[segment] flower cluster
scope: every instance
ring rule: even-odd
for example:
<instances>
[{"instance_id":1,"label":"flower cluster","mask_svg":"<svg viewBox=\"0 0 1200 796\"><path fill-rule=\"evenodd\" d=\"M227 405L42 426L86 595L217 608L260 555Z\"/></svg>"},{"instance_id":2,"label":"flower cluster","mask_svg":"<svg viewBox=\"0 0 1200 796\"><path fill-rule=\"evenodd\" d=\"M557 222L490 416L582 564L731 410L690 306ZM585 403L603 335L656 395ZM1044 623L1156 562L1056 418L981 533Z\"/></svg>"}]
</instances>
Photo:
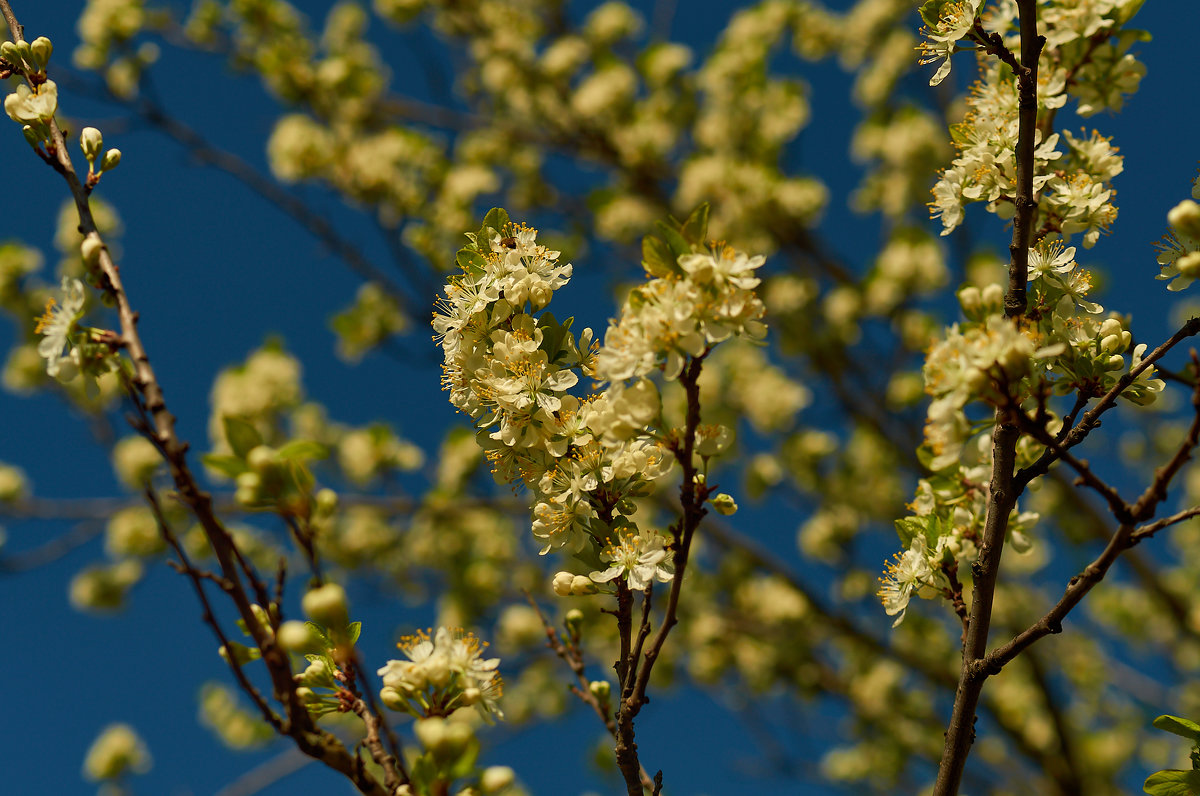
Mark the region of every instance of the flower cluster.
<instances>
[{"instance_id":1,"label":"flower cluster","mask_svg":"<svg viewBox=\"0 0 1200 796\"><path fill-rule=\"evenodd\" d=\"M636 590L671 576L665 539L627 519L635 509L629 498L646 494L652 482L666 475L674 461L661 428L661 398L653 376L676 379L688 361L705 356L714 345L735 335L757 339L765 334L762 303L754 293L763 259L704 242L708 208L703 208L663 238L648 238L643 250L650 281L631 290L618 320L612 322L601 347L586 328L576 340L569 320L561 323L543 308L571 276L571 266L559 262L560 253L537 243L537 230L510 222L504 210L493 210L456 259L462 273L450 279L432 323L444 352L443 383L453 404L472 418L498 481L523 484L532 494L534 535L543 543L542 553L562 547L592 564L591 579L601 584L620 577ZM603 393L582 397L570 393L583 374L610 383Z\"/></svg>"},{"instance_id":2,"label":"flower cluster","mask_svg":"<svg viewBox=\"0 0 1200 796\"><path fill-rule=\"evenodd\" d=\"M439 627L436 631L419 631L414 635L405 637L397 644L408 660L391 660L377 671L383 682L380 698L389 708L423 718L450 715L461 707L474 706L486 721L504 717L497 703L503 692L503 681L496 670L499 664L499 658L483 659L482 654L487 645L471 633L458 628Z\"/></svg>"},{"instance_id":3,"label":"flower cluster","mask_svg":"<svg viewBox=\"0 0 1200 796\"><path fill-rule=\"evenodd\" d=\"M1043 21L1047 30L1047 43L1039 66L1037 96L1039 119L1048 119L1073 96L1078 99L1077 113L1087 116L1101 109L1120 107L1123 95L1136 89L1141 66L1125 51L1141 34L1120 29L1132 14L1131 2L1064 4L1049 3ZM1014 214L1018 109L1017 81L1008 65L980 51L980 79L970 89L964 121L951 127L951 136L959 153L934 186L930 214L940 218L946 235L962 222L965 204L984 201L989 211L1007 218ZM1067 132L1053 134L1050 124L1040 124L1035 139L1033 188L1038 204L1035 227L1051 230L1065 238L1083 232L1083 245L1090 248L1116 218L1111 180L1123 170L1123 160L1107 139L1094 132L1076 137ZM954 42L974 24L979 4L930 0L922 10L924 16L936 10L940 15L926 50L933 47L945 60L935 80L947 73ZM998 6L978 21L984 29L997 35L1014 53L1020 44L1014 26L1015 3ZM1109 51L1117 60L1106 69L1099 62Z\"/></svg>"},{"instance_id":4,"label":"flower cluster","mask_svg":"<svg viewBox=\"0 0 1200 796\"><path fill-rule=\"evenodd\" d=\"M898 615L898 624L913 594L929 597L947 593L947 572L967 571L978 555L977 542L982 537L991 467L990 436L995 407L1008 406L1041 418L1046 435L1059 434L1061 422L1046 405L1050 396L1073 394L1089 397L1102 395L1130 370L1138 367L1146 351L1145 343L1130 349L1132 337L1120 317L1106 316L1103 307L1088 298L1092 278L1074 262L1076 249L1045 239L1030 251L1028 267L1028 310L1021 320L1003 316L1003 288L966 286L958 295L966 321L949 327L944 338L929 349L924 370L926 391L933 397L928 409L922 460L933 474L919 482L916 498L909 506L913 513L895 523L906 551L885 571L879 595L889 615ZM1135 404L1149 404L1165 386L1152 366L1141 372L1121 395ZM1008 542L1020 552L1032 545L1028 533L1038 516L1015 508L1008 524ZM1018 466L1030 465L1044 450L1031 436L1023 436L1017 450ZM989 413L974 418L967 413L972 405L984 405Z\"/></svg>"}]
</instances>

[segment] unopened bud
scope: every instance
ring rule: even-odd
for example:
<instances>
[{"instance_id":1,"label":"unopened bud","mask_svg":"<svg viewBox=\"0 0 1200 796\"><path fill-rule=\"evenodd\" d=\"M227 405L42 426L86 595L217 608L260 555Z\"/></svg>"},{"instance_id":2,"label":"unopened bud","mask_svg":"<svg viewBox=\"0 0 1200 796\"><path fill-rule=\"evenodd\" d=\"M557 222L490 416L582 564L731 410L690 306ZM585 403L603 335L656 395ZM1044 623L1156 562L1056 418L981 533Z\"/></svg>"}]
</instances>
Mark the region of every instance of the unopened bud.
<instances>
[{"instance_id":1,"label":"unopened bud","mask_svg":"<svg viewBox=\"0 0 1200 796\"><path fill-rule=\"evenodd\" d=\"M986 311L1001 307L1003 303L1004 291L1000 284L992 283L983 288L981 292L981 303Z\"/></svg>"},{"instance_id":2,"label":"unopened bud","mask_svg":"<svg viewBox=\"0 0 1200 796\"><path fill-rule=\"evenodd\" d=\"M247 464L252 470L260 475L265 474L274 464L276 460L276 452L274 448L264 445L258 445L250 450L247 454L246 459Z\"/></svg>"},{"instance_id":3,"label":"unopened bud","mask_svg":"<svg viewBox=\"0 0 1200 796\"><path fill-rule=\"evenodd\" d=\"M14 43L10 41L5 41L0 44L0 56L5 60L14 66L18 65L18 55Z\"/></svg>"},{"instance_id":4,"label":"unopened bud","mask_svg":"<svg viewBox=\"0 0 1200 796\"><path fill-rule=\"evenodd\" d=\"M595 698L603 702L609 699L611 691L611 684L607 681L591 681L589 684L589 691Z\"/></svg>"},{"instance_id":5,"label":"unopened bud","mask_svg":"<svg viewBox=\"0 0 1200 796\"><path fill-rule=\"evenodd\" d=\"M515 773L513 769L507 766L491 766L484 770L480 778L480 786L485 794L496 794L511 786L515 780Z\"/></svg>"},{"instance_id":6,"label":"unopened bud","mask_svg":"<svg viewBox=\"0 0 1200 796\"><path fill-rule=\"evenodd\" d=\"M571 588L574 576L571 572L561 571L554 575L551 586L554 592L559 596L569 596L571 593Z\"/></svg>"},{"instance_id":7,"label":"unopened bud","mask_svg":"<svg viewBox=\"0 0 1200 796\"><path fill-rule=\"evenodd\" d=\"M572 580L570 594L578 596L593 594L597 592L597 587L588 576L582 575L575 575Z\"/></svg>"},{"instance_id":8,"label":"unopened bud","mask_svg":"<svg viewBox=\"0 0 1200 796\"><path fill-rule=\"evenodd\" d=\"M1193 251L1179 258L1175 264L1183 276L1193 278L1200 278L1200 251Z\"/></svg>"},{"instance_id":9,"label":"unopened bud","mask_svg":"<svg viewBox=\"0 0 1200 796\"><path fill-rule=\"evenodd\" d=\"M415 735L424 747L431 752L439 751L446 746L446 719L439 717L430 717L415 722L413 727Z\"/></svg>"},{"instance_id":10,"label":"unopened bud","mask_svg":"<svg viewBox=\"0 0 1200 796\"><path fill-rule=\"evenodd\" d=\"M104 155L101 163L100 172L108 171L116 167L121 162L121 154L120 150L114 148L107 151Z\"/></svg>"},{"instance_id":11,"label":"unopened bud","mask_svg":"<svg viewBox=\"0 0 1200 796\"><path fill-rule=\"evenodd\" d=\"M81 131L80 138L80 146L86 159L90 164L98 157L103 147L103 141L102 134L97 128L91 127L86 127Z\"/></svg>"},{"instance_id":12,"label":"unopened bud","mask_svg":"<svg viewBox=\"0 0 1200 796\"><path fill-rule=\"evenodd\" d=\"M1168 223L1178 231L1196 240L1200 240L1200 204L1189 199L1181 202L1168 212Z\"/></svg>"},{"instance_id":13,"label":"unopened bud","mask_svg":"<svg viewBox=\"0 0 1200 796\"><path fill-rule=\"evenodd\" d=\"M30 125L24 125L22 131L25 139L29 145L35 149L39 146L43 139L42 135Z\"/></svg>"},{"instance_id":14,"label":"unopened bud","mask_svg":"<svg viewBox=\"0 0 1200 796\"><path fill-rule=\"evenodd\" d=\"M344 589L336 583L327 583L307 592L302 599L302 611L312 620L326 627L335 628L345 627L349 621L346 595Z\"/></svg>"},{"instance_id":15,"label":"unopened bud","mask_svg":"<svg viewBox=\"0 0 1200 796\"><path fill-rule=\"evenodd\" d=\"M319 639L310 626L303 622L296 620L290 620L282 623L276 634L277 643L286 651L297 653L313 653L320 649L322 645Z\"/></svg>"},{"instance_id":16,"label":"unopened bud","mask_svg":"<svg viewBox=\"0 0 1200 796\"><path fill-rule=\"evenodd\" d=\"M568 611L565 617L564 622L570 633L574 636L578 636L580 627L585 616L581 610L575 608Z\"/></svg>"},{"instance_id":17,"label":"unopened bud","mask_svg":"<svg viewBox=\"0 0 1200 796\"><path fill-rule=\"evenodd\" d=\"M84 263L90 267L94 267L99 261L101 251L104 247L104 244L96 233L92 232L81 242L81 256Z\"/></svg>"},{"instance_id":18,"label":"unopened bud","mask_svg":"<svg viewBox=\"0 0 1200 796\"><path fill-rule=\"evenodd\" d=\"M317 513L325 516L332 515L337 509L339 501L338 495L334 490L327 488L322 488L315 494L315 508Z\"/></svg>"},{"instance_id":19,"label":"unopened bud","mask_svg":"<svg viewBox=\"0 0 1200 796\"><path fill-rule=\"evenodd\" d=\"M980 289L972 285L970 285L961 289L958 293L958 298L964 314L970 317L978 315L981 307L981 294Z\"/></svg>"},{"instance_id":20,"label":"unopened bud","mask_svg":"<svg viewBox=\"0 0 1200 796\"><path fill-rule=\"evenodd\" d=\"M738 507L733 497L726 493L720 493L710 499L710 502L717 513L726 516L730 516L737 512Z\"/></svg>"},{"instance_id":21,"label":"unopened bud","mask_svg":"<svg viewBox=\"0 0 1200 796\"><path fill-rule=\"evenodd\" d=\"M41 36L34 40L30 45L30 51L33 64L40 71L44 71L50 59L53 49L52 43L48 38Z\"/></svg>"}]
</instances>

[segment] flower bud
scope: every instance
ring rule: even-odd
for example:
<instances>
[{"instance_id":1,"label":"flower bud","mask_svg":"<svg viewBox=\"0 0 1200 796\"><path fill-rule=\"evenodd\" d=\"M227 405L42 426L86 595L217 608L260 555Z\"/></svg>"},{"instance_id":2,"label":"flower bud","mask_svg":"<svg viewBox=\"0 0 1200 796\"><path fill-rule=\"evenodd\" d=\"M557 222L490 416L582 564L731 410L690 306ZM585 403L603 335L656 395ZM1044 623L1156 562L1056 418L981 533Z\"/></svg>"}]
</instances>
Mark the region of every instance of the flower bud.
<instances>
[{"instance_id":1,"label":"flower bud","mask_svg":"<svg viewBox=\"0 0 1200 796\"><path fill-rule=\"evenodd\" d=\"M52 54L53 48L51 40L41 35L30 44L30 52L33 63L39 71L44 71Z\"/></svg>"},{"instance_id":2,"label":"flower bud","mask_svg":"<svg viewBox=\"0 0 1200 796\"><path fill-rule=\"evenodd\" d=\"M592 695L601 702L605 702L609 699L611 691L611 684L607 681L591 681L589 684L589 690Z\"/></svg>"},{"instance_id":3,"label":"flower bud","mask_svg":"<svg viewBox=\"0 0 1200 796\"><path fill-rule=\"evenodd\" d=\"M290 620L282 623L275 635L278 643L285 651L297 653L314 653L320 650L324 645L308 624L297 620Z\"/></svg>"},{"instance_id":4,"label":"flower bud","mask_svg":"<svg viewBox=\"0 0 1200 796\"><path fill-rule=\"evenodd\" d=\"M101 163L100 172L108 171L116 167L121 162L121 153L119 149L112 148L108 150L104 155Z\"/></svg>"},{"instance_id":5,"label":"flower bud","mask_svg":"<svg viewBox=\"0 0 1200 796\"><path fill-rule=\"evenodd\" d=\"M43 136L30 125L24 125L22 131L25 139L30 146L36 149L43 140Z\"/></svg>"},{"instance_id":6,"label":"flower bud","mask_svg":"<svg viewBox=\"0 0 1200 796\"><path fill-rule=\"evenodd\" d=\"M1168 212L1168 223L1178 231L1194 239L1200 240L1200 204L1189 199L1181 202Z\"/></svg>"},{"instance_id":7,"label":"flower bud","mask_svg":"<svg viewBox=\"0 0 1200 796\"><path fill-rule=\"evenodd\" d=\"M408 702L400 692L395 688L390 686L384 686L380 692L380 698L384 705L390 709L399 712L409 712L409 706Z\"/></svg>"},{"instance_id":8,"label":"flower bud","mask_svg":"<svg viewBox=\"0 0 1200 796\"><path fill-rule=\"evenodd\" d=\"M218 653L223 660L229 662L232 654L232 660L236 665L241 666L260 657L257 653L257 649L252 648L237 642L230 641L227 645L221 645L218 650Z\"/></svg>"},{"instance_id":9,"label":"flower bud","mask_svg":"<svg viewBox=\"0 0 1200 796\"><path fill-rule=\"evenodd\" d=\"M578 596L593 594L598 590L595 584L588 576L582 575L574 575L571 582L570 594Z\"/></svg>"},{"instance_id":10,"label":"flower bud","mask_svg":"<svg viewBox=\"0 0 1200 796\"><path fill-rule=\"evenodd\" d=\"M572 573L564 571L559 571L554 577L551 584L554 592L559 596L569 596L571 593L571 588L574 578Z\"/></svg>"},{"instance_id":11,"label":"flower bud","mask_svg":"<svg viewBox=\"0 0 1200 796\"><path fill-rule=\"evenodd\" d=\"M993 283L984 287L981 292L981 302L985 311L999 308L1003 305L1004 289L998 283Z\"/></svg>"},{"instance_id":12,"label":"flower bud","mask_svg":"<svg viewBox=\"0 0 1200 796\"><path fill-rule=\"evenodd\" d=\"M83 153L90 165L100 154L103 147L103 141L102 134L97 128L91 127L86 127L81 131L80 138L80 146Z\"/></svg>"},{"instance_id":13,"label":"flower bud","mask_svg":"<svg viewBox=\"0 0 1200 796\"><path fill-rule=\"evenodd\" d=\"M1196 278L1200 277L1200 251L1193 251L1179 258L1175 264L1178 269L1183 276L1192 278Z\"/></svg>"},{"instance_id":14,"label":"flower bud","mask_svg":"<svg viewBox=\"0 0 1200 796\"><path fill-rule=\"evenodd\" d=\"M733 497L726 493L720 493L710 499L710 502L717 513L726 516L730 516L737 512L738 507Z\"/></svg>"},{"instance_id":15,"label":"flower bud","mask_svg":"<svg viewBox=\"0 0 1200 796\"><path fill-rule=\"evenodd\" d=\"M441 717L431 717L416 721L413 728L416 737L427 750L434 752L442 750L446 746L447 735L446 720Z\"/></svg>"},{"instance_id":16,"label":"flower bud","mask_svg":"<svg viewBox=\"0 0 1200 796\"><path fill-rule=\"evenodd\" d=\"M964 314L969 317L974 317L980 313L982 300L979 288L970 285L961 289L957 295Z\"/></svg>"},{"instance_id":17,"label":"flower bud","mask_svg":"<svg viewBox=\"0 0 1200 796\"><path fill-rule=\"evenodd\" d=\"M337 628L345 627L349 623L347 601L344 589L336 583L327 583L307 592L302 599L302 609L305 615L315 622L326 627Z\"/></svg>"},{"instance_id":18,"label":"flower bud","mask_svg":"<svg viewBox=\"0 0 1200 796\"><path fill-rule=\"evenodd\" d=\"M94 267L98 264L101 251L105 246L98 235L93 232L83 239L80 249L83 262L89 267Z\"/></svg>"},{"instance_id":19,"label":"flower bud","mask_svg":"<svg viewBox=\"0 0 1200 796\"><path fill-rule=\"evenodd\" d=\"M1113 355L1108 358L1103 366L1104 370L1122 370L1125 366L1125 359L1120 355Z\"/></svg>"},{"instance_id":20,"label":"flower bud","mask_svg":"<svg viewBox=\"0 0 1200 796\"><path fill-rule=\"evenodd\" d=\"M276 452L274 448L266 445L258 445L250 450L247 454L246 458L246 462L249 468L260 475L264 475L276 463Z\"/></svg>"},{"instance_id":21,"label":"flower bud","mask_svg":"<svg viewBox=\"0 0 1200 796\"><path fill-rule=\"evenodd\" d=\"M564 621L568 630L573 636L578 637L580 627L584 618L583 612L577 608L573 608L567 612Z\"/></svg>"},{"instance_id":22,"label":"flower bud","mask_svg":"<svg viewBox=\"0 0 1200 796\"><path fill-rule=\"evenodd\" d=\"M0 44L0 56L5 60L14 66L18 64L18 55L14 44L10 41L5 41Z\"/></svg>"},{"instance_id":23,"label":"flower bud","mask_svg":"<svg viewBox=\"0 0 1200 796\"><path fill-rule=\"evenodd\" d=\"M302 704L312 704L319 701L320 697L310 688L304 686L296 687L296 693L297 697Z\"/></svg>"},{"instance_id":24,"label":"flower bud","mask_svg":"<svg viewBox=\"0 0 1200 796\"><path fill-rule=\"evenodd\" d=\"M333 514L337 509L339 501L338 495L334 490L327 488L322 488L315 494L315 509L317 514L328 516Z\"/></svg>"},{"instance_id":25,"label":"flower bud","mask_svg":"<svg viewBox=\"0 0 1200 796\"><path fill-rule=\"evenodd\" d=\"M476 687L468 687L462 690L459 701L464 706L471 706L477 704L482 698L482 693L480 689Z\"/></svg>"},{"instance_id":26,"label":"flower bud","mask_svg":"<svg viewBox=\"0 0 1200 796\"><path fill-rule=\"evenodd\" d=\"M515 772L509 766L492 766L485 769L482 773L479 784L485 794L496 794L511 786L515 780Z\"/></svg>"}]
</instances>

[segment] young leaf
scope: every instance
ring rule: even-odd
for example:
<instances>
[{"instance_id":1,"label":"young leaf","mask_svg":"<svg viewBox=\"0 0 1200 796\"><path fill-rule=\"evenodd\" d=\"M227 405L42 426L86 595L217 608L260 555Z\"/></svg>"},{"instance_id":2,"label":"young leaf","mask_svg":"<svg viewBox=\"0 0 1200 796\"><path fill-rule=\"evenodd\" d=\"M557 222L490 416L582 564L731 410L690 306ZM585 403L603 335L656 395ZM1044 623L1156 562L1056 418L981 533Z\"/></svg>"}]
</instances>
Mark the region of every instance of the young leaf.
<instances>
[{"instance_id":1,"label":"young leaf","mask_svg":"<svg viewBox=\"0 0 1200 796\"><path fill-rule=\"evenodd\" d=\"M243 459L237 456L216 454L207 454L202 457L203 463L211 469L216 471L229 478L235 478L243 472L247 471L248 467Z\"/></svg>"},{"instance_id":2,"label":"young leaf","mask_svg":"<svg viewBox=\"0 0 1200 796\"><path fill-rule=\"evenodd\" d=\"M1200 771L1164 770L1155 773L1146 779L1143 788L1144 792L1153 796L1200 796Z\"/></svg>"},{"instance_id":3,"label":"young leaf","mask_svg":"<svg viewBox=\"0 0 1200 796\"><path fill-rule=\"evenodd\" d=\"M642 264L647 274L654 277L664 277L678 270L675 260L668 245L658 237L652 235L648 235L643 238L642 245Z\"/></svg>"},{"instance_id":4,"label":"young leaf","mask_svg":"<svg viewBox=\"0 0 1200 796\"><path fill-rule=\"evenodd\" d=\"M706 201L698 206L688 217L681 230L681 234L688 243L695 245L703 245L707 235L710 207Z\"/></svg>"},{"instance_id":5,"label":"young leaf","mask_svg":"<svg viewBox=\"0 0 1200 796\"><path fill-rule=\"evenodd\" d=\"M506 210L498 207L494 207L488 211L483 220L483 227L485 231L489 228L499 232L511 221Z\"/></svg>"},{"instance_id":6,"label":"young leaf","mask_svg":"<svg viewBox=\"0 0 1200 796\"><path fill-rule=\"evenodd\" d=\"M1188 739L1200 745L1200 723L1195 722L1188 719L1167 715L1159 715L1152 723L1154 727Z\"/></svg>"},{"instance_id":7,"label":"young leaf","mask_svg":"<svg viewBox=\"0 0 1200 796\"><path fill-rule=\"evenodd\" d=\"M327 447L315 441L309 440L295 440L286 444L277 451L278 458L283 461L292 460L304 461L311 460L319 460L327 458L329 454Z\"/></svg>"},{"instance_id":8,"label":"young leaf","mask_svg":"<svg viewBox=\"0 0 1200 796\"><path fill-rule=\"evenodd\" d=\"M244 458L250 450L259 445L263 444L262 438L258 431L249 421L235 416L226 415L222 418L226 438L236 456Z\"/></svg>"}]
</instances>

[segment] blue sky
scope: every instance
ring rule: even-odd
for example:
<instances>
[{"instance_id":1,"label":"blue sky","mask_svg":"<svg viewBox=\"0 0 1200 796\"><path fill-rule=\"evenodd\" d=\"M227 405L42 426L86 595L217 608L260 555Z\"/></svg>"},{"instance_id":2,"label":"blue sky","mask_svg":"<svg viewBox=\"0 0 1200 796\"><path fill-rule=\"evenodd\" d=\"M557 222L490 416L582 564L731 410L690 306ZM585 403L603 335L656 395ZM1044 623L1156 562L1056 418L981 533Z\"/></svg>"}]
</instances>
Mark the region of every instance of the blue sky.
<instances>
[{"instance_id":1,"label":"blue sky","mask_svg":"<svg viewBox=\"0 0 1200 796\"><path fill-rule=\"evenodd\" d=\"M326 319L353 298L360 281L284 214L226 175L197 166L180 147L145 129L121 129L117 110L63 90L60 109L105 131L106 142L124 150L122 166L105 178L97 194L117 207L125 223L120 264L148 346L183 437L205 447L209 387L214 374L277 333L303 358L307 394L329 407L331 417L354 425L386 418L429 452L446 426L459 421L438 387L436 371L424 360L406 365L375 354L356 367L338 361ZM280 751L233 756L194 723L196 685L227 674L185 581L164 567L154 568L136 591L127 612L113 619L79 615L67 605L66 583L79 568L101 556L97 541L35 572L0 576L5 632L10 641L6 739L0 757L9 793L88 793L78 774L84 752L99 728L111 720L128 720L142 732L157 762L152 772L135 783L138 794L210 794ZM1126 158L1126 173L1118 179L1120 216L1115 231L1083 260L1106 264L1119 290L1109 290L1107 303L1132 314L1148 340L1168 334L1167 292L1156 282L1151 245L1163 232L1166 211L1186 195L1199 157L1200 110L1193 93L1195 11L1184 25L1174 4L1148 3L1139 20L1156 38L1141 48L1149 73L1125 114L1085 120L1113 138ZM639 743L679 794L747 792L743 768L755 762L760 744L744 726L728 722L714 695L684 689L655 699L639 720ZM41 498L118 495L109 466L86 421L53 398L0 395L0 460L23 466ZM265 171L263 145L277 110L252 78L233 76L212 58L165 49L155 79L170 111ZM846 196L858 174L845 155L852 110L837 67L824 65L801 72L811 84L814 122L802 135L805 163L829 183L833 197L821 230L839 253L860 265L870 253L877 225L846 210ZM16 125L0 126L0 168L8 195L0 239L19 238L46 251L48 281L55 256L50 244L65 186L27 148ZM535 794L576 793L577 772L598 735L593 718L579 713L561 727L498 731L488 762L512 764ZM73 46L73 22L83 3L13 1L28 36L49 35L56 44L55 60L63 64ZM362 644L368 661L388 658L392 628L406 621L405 608L365 592L354 592L368 626ZM371 221L317 191L307 197L374 258L387 255ZM725 3L681 4L674 34L702 52L720 23ZM8 522L9 550L29 549L69 527L63 523ZM262 793L314 793L339 779L314 765ZM756 528L792 562L794 519ZM778 740L797 757L811 752L820 727L802 727ZM753 780L756 794L796 794L795 779ZM799 721L823 724L837 719L834 709L820 706ZM1007 232L981 223L979 229L1003 249ZM577 314L603 318L610 306L598 302ZM564 298L583 303L589 291L577 288ZM12 329L0 325L0 346L7 348Z\"/></svg>"}]
</instances>

